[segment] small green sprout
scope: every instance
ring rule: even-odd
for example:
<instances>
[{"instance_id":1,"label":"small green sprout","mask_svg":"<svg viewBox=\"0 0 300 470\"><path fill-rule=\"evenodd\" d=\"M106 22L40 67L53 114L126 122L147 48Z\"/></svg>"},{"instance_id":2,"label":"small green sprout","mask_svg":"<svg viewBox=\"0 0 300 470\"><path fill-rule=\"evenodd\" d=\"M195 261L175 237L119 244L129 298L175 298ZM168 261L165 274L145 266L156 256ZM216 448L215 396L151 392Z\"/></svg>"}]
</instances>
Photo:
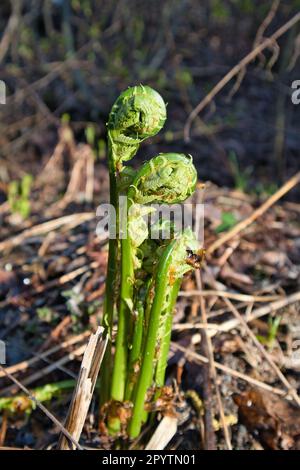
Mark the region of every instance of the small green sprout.
<instances>
[{"instance_id":1,"label":"small green sprout","mask_svg":"<svg viewBox=\"0 0 300 470\"><path fill-rule=\"evenodd\" d=\"M37 401L42 402L50 401L54 398L59 397L62 393L66 391L70 391L74 388L75 384L75 380L67 380L55 383L50 383L34 389L31 393ZM27 396L25 395L16 395L18 396L6 397L0 397L0 413L6 411L12 414L23 413L29 415L36 407L36 403Z\"/></svg>"},{"instance_id":2,"label":"small green sprout","mask_svg":"<svg viewBox=\"0 0 300 470\"><path fill-rule=\"evenodd\" d=\"M240 167L237 157L235 153L236 152L231 151L229 154L229 163L232 175L234 179L235 188L240 191L245 192L246 192L250 185L249 184L249 180L253 170L251 167L247 167L245 170L241 170Z\"/></svg>"},{"instance_id":3,"label":"small green sprout","mask_svg":"<svg viewBox=\"0 0 300 470\"><path fill-rule=\"evenodd\" d=\"M95 127L92 125L88 125L85 130L85 134L87 143L89 144L91 148L94 148L96 136Z\"/></svg>"},{"instance_id":4,"label":"small green sprout","mask_svg":"<svg viewBox=\"0 0 300 470\"><path fill-rule=\"evenodd\" d=\"M9 184L8 193L8 200L11 212L19 214L23 219L27 219L30 215L31 209L30 199L31 187L33 179L32 174L25 174L21 181L13 181Z\"/></svg>"},{"instance_id":5,"label":"small green sprout","mask_svg":"<svg viewBox=\"0 0 300 470\"><path fill-rule=\"evenodd\" d=\"M268 331L266 336L261 335L257 335L257 339L261 342L260 343L266 346L271 350L274 347L276 340L280 324L282 318L281 316L277 316L273 319L270 315L268 321Z\"/></svg>"},{"instance_id":6,"label":"small green sprout","mask_svg":"<svg viewBox=\"0 0 300 470\"><path fill-rule=\"evenodd\" d=\"M231 229L232 227L236 225L237 221L236 216L231 212L223 212L221 216L221 222L215 229L215 231L217 234Z\"/></svg>"}]
</instances>

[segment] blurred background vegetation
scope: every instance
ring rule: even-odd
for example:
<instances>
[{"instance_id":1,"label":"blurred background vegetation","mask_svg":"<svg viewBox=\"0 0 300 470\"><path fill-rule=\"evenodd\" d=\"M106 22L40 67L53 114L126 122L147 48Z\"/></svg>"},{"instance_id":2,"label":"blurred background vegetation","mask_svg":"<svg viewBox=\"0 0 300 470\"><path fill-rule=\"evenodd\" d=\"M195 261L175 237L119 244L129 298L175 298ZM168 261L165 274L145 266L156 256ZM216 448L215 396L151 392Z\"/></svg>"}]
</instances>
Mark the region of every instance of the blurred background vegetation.
<instances>
[{"instance_id":1,"label":"blurred background vegetation","mask_svg":"<svg viewBox=\"0 0 300 470\"><path fill-rule=\"evenodd\" d=\"M69 122L77 141L88 142L94 149L97 162L105 165L105 124L112 104L120 92L127 87L139 83L149 84L159 91L168 103L168 121L164 131L143 146L139 154L140 161L158 152L174 150L192 154L199 171L199 178L250 192L269 194L299 167L300 132L300 108L291 103L291 82L300 78L298 54L300 49L299 23L285 34L273 48L265 51L247 69L243 79L231 81L194 122L189 143L184 142L183 129L189 114L197 104L228 71L251 50L260 27L271 8L278 5L274 18L262 35L268 36L300 9L300 0L293 0L276 2L253 0L126 0L2 0L0 7L0 78L7 84L7 104L0 106L1 119L0 128L0 204L7 197L1 191L1 186L14 179L22 180L26 175L37 175L52 154L58 139L58 132L62 122Z\"/></svg>"}]
</instances>

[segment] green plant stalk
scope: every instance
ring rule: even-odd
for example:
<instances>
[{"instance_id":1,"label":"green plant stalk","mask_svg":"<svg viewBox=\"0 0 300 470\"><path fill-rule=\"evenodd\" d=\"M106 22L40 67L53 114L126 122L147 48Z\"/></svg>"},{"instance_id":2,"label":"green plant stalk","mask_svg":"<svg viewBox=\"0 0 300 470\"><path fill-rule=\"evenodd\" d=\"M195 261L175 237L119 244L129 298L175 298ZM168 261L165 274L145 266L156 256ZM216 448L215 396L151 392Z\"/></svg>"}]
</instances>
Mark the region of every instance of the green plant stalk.
<instances>
[{"instance_id":1,"label":"green plant stalk","mask_svg":"<svg viewBox=\"0 0 300 470\"><path fill-rule=\"evenodd\" d=\"M142 342L142 350L144 349L145 345L148 328L150 320L150 315L152 306L152 302L154 298L154 295L155 283L153 278L151 278L151 282L149 286L146 304L145 306L144 317L144 328ZM151 301L151 297L152 295L152 299Z\"/></svg>"},{"instance_id":2,"label":"green plant stalk","mask_svg":"<svg viewBox=\"0 0 300 470\"><path fill-rule=\"evenodd\" d=\"M185 273L189 271L193 268L188 257L188 250L194 251L198 249L198 243L190 227L184 231L179 237L172 240L163 252L158 265L155 280L155 294L150 313L147 335L143 352L143 357L137 386L134 392L132 417L128 427L129 437L134 438L139 435L142 423L145 418L145 412L144 405L148 389L152 384L153 378L155 371L155 363L160 356L159 349L163 340L164 331L169 334L166 330L165 323L168 318L168 313L172 311L175 303L180 281ZM166 347L169 341L169 337L163 347L163 356L161 360L160 377L158 377L161 381L167 358L167 354Z\"/></svg>"},{"instance_id":3,"label":"green plant stalk","mask_svg":"<svg viewBox=\"0 0 300 470\"><path fill-rule=\"evenodd\" d=\"M157 336L159 328L161 311L163 310L164 306L166 292L168 285L168 272L172 259L172 252L176 240L173 240L165 251L160 262L156 278L156 292L151 310L150 319L146 341L139 378L135 395L133 412L128 431L131 438L135 438L139 435L144 414L144 404L147 391L151 384L153 376L153 364L157 342Z\"/></svg>"},{"instance_id":4,"label":"green plant stalk","mask_svg":"<svg viewBox=\"0 0 300 470\"><path fill-rule=\"evenodd\" d=\"M141 357L143 340L144 336L145 320L145 307L146 299L149 295L149 288L150 288L152 279L150 278L147 283L147 288L139 292L137 298L136 304L134 309L136 317L134 321L133 330L132 343L128 363L128 368L127 381L125 391L125 400L131 400L134 388L137 378L141 363Z\"/></svg>"},{"instance_id":5,"label":"green plant stalk","mask_svg":"<svg viewBox=\"0 0 300 470\"><path fill-rule=\"evenodd\" d=\"M156 367L154 375L154 383L156 388L154 396L154 402L160 397L161 389L164 385L165 381L165 374L167 365L168 357L170 346L172 329L173 317L173 313L182 280L182 276L181 278L177 279L171 289L170 295L169 302L164 312L162 312L161 319L163 318L164 321L162 326L160 327L160 331L157 337L157 342L159 345L158 352L156 360ZM142 422L146 422L148 415L148 411L144 410ZM155 417L154 411L151 415L151 422L153 422Z\"/></svg>"},{"instance_id":6,"label":"green plant stalk","mask_svg":"<svg viewBox=\"0 0 300 470\"><path fill-rule=\"evenodd\" d=\"M131 241L128 235L121 242L121 285L120 300L118 322L118 328L116 342L116 348L111 389L111 398L115 400L122 401L124 398L127 373L128 343L130 339L129 336L131 323L132 307L129 302L132 302L133 292L134 273L131 250Z\"/></svg>"},{"instance_id":7,"label":"green plant stalk","mask_svg":"<svg viewBox=\"0 0 300 470\"><path fill-rule=\"evenodd\" d=\"M142 342L143 334L144 312L144 300L138 300L135 308L136 310L135 314L137 317L134 326L133 331L132 344L129 356L128 363L128 368L127 381L125 391L125 400L130 400L131 398L138 371L140 366L140 358Z\"/></svg>"},{"instance_id":8,"label":"green plant stalk","mask_svg":"<svg viewBox=\"0 0 300 470\"><path fill-rule=\"evenodd\" d=\"M154 382L157 387L163 387L165 380L165 374L167 365L169 349L170 349L171 336L173 319L173 313L182 280L182 278L178 278L175 282L171 289L169 304L165 313L166 317L162 331L162 336L158 355Z\"/></svg>"},{"instance_id":9,"label":"green plant stalk","mask_svg":"<svg viewBox=\"0 0 300 470\"><path fill-rule=\"evenodd\" d=\"M128 381L133 381L128 385L131 389L131 394L130 401L134 403L136 395L137 389L137 384L138 376L141 370L142 358L145 348L145 346L150 319L150 315L154 296L155 280L152 276L149 280L149 283L147 291L147 295L145 301L144 308L143 327L141 343L138 372L134 378L134 382L132 376L128 376ZM147 421L148 413L144 408L141 421L144 423Z\"/></svg>"},{"instance_id":10,"label":"green plant stalk","mask_svg":"<svg viewBox=\"0 0 300 470\"><path fill-rule=\"evenodd\" d=\"M118 312L118 324L115 350L114 363L112 373L110 395L110 399L120 402L124 401L127 373L128 349L132 310L132 305L129 303L132 302L133 294L134 271L132 253L131 240L128 234L128 227L126 226L125 238L121 239L121 274L120 297ZM108 415L108 429L111 434L115 434L120 431L121 424L118 417Z\"/></svg>"},{"instance_id":11,"label":"green plant stalk","mask_svg":"<svg viewBox=\"0 0 300 470\"><path fill-rule=\"evenodd\" d=\"M111 367L112 361L111 342L111 338L113 323L115 299L116 295L115 292L116 284L118 249L118 239L109 237L109 243L108 258L106 284L105 297L103 308L103 325L109 338L101 369L101 375L102 383L100 395L100 404L103 405L109 400L111 380ZM118 221L118 216L119 212L118 207L118 196L116 175L116 171L112 154L112 147L109 143L109 168L110 190L110 203L114 206L116 213L116 221ZM116 235L118 231L116 226Z\"/></svg>"}]
</instances>

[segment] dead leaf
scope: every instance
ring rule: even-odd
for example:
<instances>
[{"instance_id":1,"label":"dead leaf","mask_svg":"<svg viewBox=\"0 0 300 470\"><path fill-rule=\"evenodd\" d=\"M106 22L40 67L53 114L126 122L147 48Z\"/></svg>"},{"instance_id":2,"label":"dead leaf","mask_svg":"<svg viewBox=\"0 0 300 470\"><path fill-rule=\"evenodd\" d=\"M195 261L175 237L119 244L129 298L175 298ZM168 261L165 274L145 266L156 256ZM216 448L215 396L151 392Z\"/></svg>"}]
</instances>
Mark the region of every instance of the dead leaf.
<instances>
[{"instance_id":1,"label":"dead leaf","mask_svg":"<svg viewBox=\"0 0 300 470\"><path fill-rule=\"evenodd\" d=\"M258 437L265 448L276 450L300 449L300 410L287 401L268 392L253 388L241 394L235 394L233 398L239 409L239 416L241 421L256 438Z\"/></svg>"}]
</instances>

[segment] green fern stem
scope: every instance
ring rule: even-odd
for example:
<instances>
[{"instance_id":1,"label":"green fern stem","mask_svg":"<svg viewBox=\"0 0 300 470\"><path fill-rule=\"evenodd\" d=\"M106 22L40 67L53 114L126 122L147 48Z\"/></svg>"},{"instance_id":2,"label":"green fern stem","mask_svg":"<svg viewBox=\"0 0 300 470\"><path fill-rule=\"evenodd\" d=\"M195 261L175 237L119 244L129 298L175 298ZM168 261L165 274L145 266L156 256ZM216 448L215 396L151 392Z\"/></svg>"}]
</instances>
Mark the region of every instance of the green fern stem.
<instances>
[{"instance_id":1,"label":"green fern stem","mask_svg":"<svg viewBox=\"0 0 300 470\"><path fill-rule=\"evenodd\" d=\"M165 300L165 296L168 285L167 273L171 262L172 252L172 248L176 242L174 239L170 244L160 262L156 280L156 293L151 310L150 319L146 341L138 383L134 400L133 414L129 426L129 434L132 439L139 435L142 423L142 419L144 410L144 404L147 391L151 384L153 376L153 365L157 340L157 335L159 327L161 310L162 312Z\"/></svg>"},{"instance_id":2,"label":"green fern stem","mask_svg":"<svg viewBox=\"0 0 300 470\"><path fill-rule=\"evenodd\" d=\"M198 248L198 244L191 229L186 229L179 238L172 240L165 249L159 262L155 280L155 296L152 304L147 334L139 377L133 400L133 411L128 431L131 438L135 438L139 435L145 412L144 407L147 391L151 387L158 358L160 365L158 379L161 380L163 376L167 359L167 346L169 345L170 325L170 320L169 316L173 310L179 286L182 278L184 274L192 269L191 265L186 262L188 249L194 250ZM164 345L163 334L167 332L166 341ZM166 332L166 322L169 329ZM158 350L163 347L162 353Z\"/></svg>"},{"instance_id":3,"label":"green fern stem","mask_svg":"<svg viewBox=\"0 0 300 470\"><path fill-rule=\"evenodd\" d=\"M154 381L157 388L163 387L165 380L165 375L167 364L169 351L170 347L171 337L173 318L174 309L182 280L182 278L178 278L175 282L170 293L169 304L166 310L164 322L162 329L160 343L160 347L158 353L157 362Z\"/></svg>"}]
</instances>

